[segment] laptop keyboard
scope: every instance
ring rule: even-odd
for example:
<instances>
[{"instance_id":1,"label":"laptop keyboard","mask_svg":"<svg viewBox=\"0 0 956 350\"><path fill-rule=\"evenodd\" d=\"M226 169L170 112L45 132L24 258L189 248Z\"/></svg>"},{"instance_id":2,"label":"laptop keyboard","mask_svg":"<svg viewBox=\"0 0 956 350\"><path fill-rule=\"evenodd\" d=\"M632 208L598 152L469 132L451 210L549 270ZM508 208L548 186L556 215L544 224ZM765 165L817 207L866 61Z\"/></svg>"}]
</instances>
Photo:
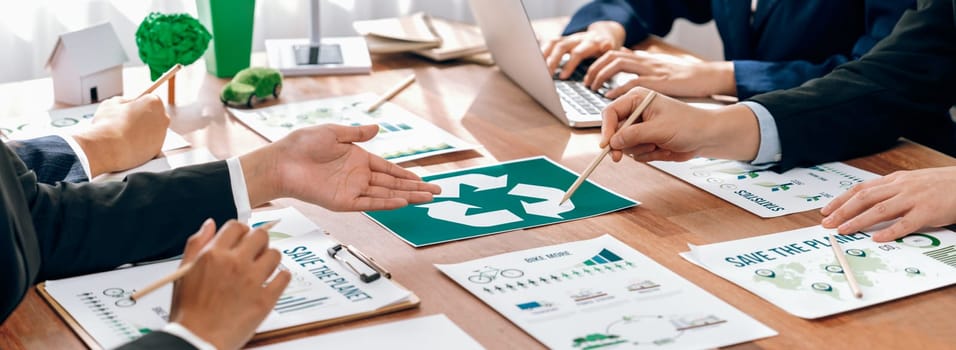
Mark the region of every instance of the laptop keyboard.
<instances>
[{"instance_id":1,"label":"laptop keyboard","mask_svg":"<svg viewBox=\"0 0 956 350\"><path fill-rule=\"evenodd\" d=\"M568 80L557 80L557 73L554 77L554 83L558 94L566 106L570 106L577 113L583 115L589 115L600 114L604 107L611 102L601 94L608 89L607 84L596 92L587 88L582 82L587 70L588 65L582 64L577 67Z\"/></svg>"}]
</instances>

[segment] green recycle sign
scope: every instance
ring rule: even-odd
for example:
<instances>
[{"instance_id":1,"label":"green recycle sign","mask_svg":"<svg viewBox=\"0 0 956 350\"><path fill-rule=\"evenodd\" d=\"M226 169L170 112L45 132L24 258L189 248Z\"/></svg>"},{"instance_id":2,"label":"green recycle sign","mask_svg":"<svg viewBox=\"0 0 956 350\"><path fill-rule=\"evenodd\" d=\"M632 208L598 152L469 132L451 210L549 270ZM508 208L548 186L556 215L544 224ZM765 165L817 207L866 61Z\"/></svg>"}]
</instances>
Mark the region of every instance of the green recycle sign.
<instances>
[{"instance_id":1,"label":"green recycle sign","mask_svg":"<svg viewBox=\"0 0 956 350\"><path fill-rule=\"evenodd\" d=\"M469 209L489 209L479 206L461 202L456 200L446 200L416 206L426 208L428 216L434 219L475 227L489 227L524 221L522 217L508 209L500 209L468 214ZM560 205L561 199L565 193L563 189L522 183L517 183L506 194L515 197L540 199L540 201L532 202L521 200L522 208L526 214L559 219L565 219L560 215L575 209L573 202L569 200ZM434 198L461 198L460 185L467 185L475 188L473 192L480 192L506 188L508 184L508 175L492 176L481 174L465 174L457 176L433 180L429 182L438 185L442 188L442 193Z\"/></svg>"}]
</instances>

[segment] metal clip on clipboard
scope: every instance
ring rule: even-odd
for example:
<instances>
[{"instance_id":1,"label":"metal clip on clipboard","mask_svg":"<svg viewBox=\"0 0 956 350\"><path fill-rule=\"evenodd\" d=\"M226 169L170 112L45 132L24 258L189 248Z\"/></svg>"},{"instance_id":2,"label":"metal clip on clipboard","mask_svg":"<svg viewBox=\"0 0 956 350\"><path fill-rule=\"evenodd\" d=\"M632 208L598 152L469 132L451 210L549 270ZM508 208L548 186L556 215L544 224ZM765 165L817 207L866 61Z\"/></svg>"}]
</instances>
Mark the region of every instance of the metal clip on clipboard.
<instances>
[{"instance_id":1,"label":"metal clip on clipboard","mask_svg":"<svg viewBox=\"0 0 956 350\"><path fill-rule=\"evenodd\" d=\"M368 283L372 282L383 276L389 279L391 278L391 274L372 259L359 251L351 245L337 244L327 249L328 254L333 258L337 260L346 266L356 274L363 282ZM346 258L339 254L343 251L350 255L370 269L373 273L366 273L361 271Z\"/></svg>"}]
</instances>

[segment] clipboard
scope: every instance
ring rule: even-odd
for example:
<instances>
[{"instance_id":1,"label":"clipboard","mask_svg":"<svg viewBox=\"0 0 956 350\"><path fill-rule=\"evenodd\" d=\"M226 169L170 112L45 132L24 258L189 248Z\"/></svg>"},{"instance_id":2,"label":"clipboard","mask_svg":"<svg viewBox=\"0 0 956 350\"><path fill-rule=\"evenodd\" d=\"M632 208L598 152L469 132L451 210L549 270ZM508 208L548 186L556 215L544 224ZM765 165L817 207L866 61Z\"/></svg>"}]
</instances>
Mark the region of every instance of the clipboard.
<instances>
[{"instance_id":1,"label":"clipboard","mask_svg":"<svg viewBox=\"0 0 956 350\"><path fill-rule=\"evenodd\" d=\"M368 318L418 307L421 302L420 298L412 292L397 282L391 281L396 287L408 291L409 295L406 300L381 307L373 310L351 314L329 319L292 326L264 332L256 333L250 341L250 343L262 340L345 323L356 320ZM36 287L37 292L66 323L85 345L91 349L105 349L95 339L46 289L46 282L41 282ZM336 241L342 252L348 251L369 267L379 273L387 279L391 279L391 275L369 257L350 246L344 245ZM360 273L350 266L353 272ZM341 261L332 256L334 260ZM329 236L327 231L324 236ZM363 276L358 276L364 280Z\"/></svg>"},{"instance_id":2,"label":"clipboard","mask_svg":"<svg viewBox=\"0 0 956 350\"><path fill-rule=\"evenodd\" d=\"M417 295L411 293L408 300L366 312L353 314L331 319L265 332L255 334L249 343L255 342L267 339L326 327L405 310L418 307L421 301ZM39 294L64 321L88 348L98 350L104 349L60 304L45 290L45 282L37 285L36 289ZM399 283L393 282L400 287L407 290Z\"/></svg>"}]
</instances>

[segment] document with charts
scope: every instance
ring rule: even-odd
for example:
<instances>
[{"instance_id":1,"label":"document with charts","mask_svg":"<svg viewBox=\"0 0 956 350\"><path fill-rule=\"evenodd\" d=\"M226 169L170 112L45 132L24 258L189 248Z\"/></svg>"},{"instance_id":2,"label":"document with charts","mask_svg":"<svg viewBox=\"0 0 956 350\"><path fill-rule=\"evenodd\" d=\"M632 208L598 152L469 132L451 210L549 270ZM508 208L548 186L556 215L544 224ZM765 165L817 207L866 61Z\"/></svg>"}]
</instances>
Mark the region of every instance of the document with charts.
<instances>
[{"instance_id":1,"label":"document with charts","mask_svg":"<svg viewBox=\"0 0 956 350\"><path fill-rule=\"evenodd\" d=\"M821 208L834 198L858 183L879 177L879 175L839 162L828 163L805 168L795 168L783 173L777 173L769 169L770 165L754 166L743 162L717 159L696 158L685 162L676 162L654 161L649 164L750 212L764 218L776 217Z\"/></svg>"},{"instance_id":2,"label":"document with charts","mask_svg":"<svg viewBox=\"0 0 956 350\"><path fill-rule=\"evenodd\" d=\"M313 223L296 210L288 209L254 213L250 221L252 227L277 219L283 220L270 231L271 246L282 253L281 268L292 272L292 280L270 314L257 330L258 335L343 317L368 312L407 301L413 294L384 277L367 284L337 260L330 258L325 250L337 243L326 235ZM129 297L133 292L176 270L181 262L175 260L65 279L47 281L43 287L45 291L82 329L91 338L102 348L114 348L165 326L169 322L172 285L168 285L134 302Z\"/></svg>"},{"instance_id":3,"label":"document with charts","mask_svg":"<svg viewBox=\"0 0 956 350\"><path fill-rule=\"evenodd\" d=\"M99 104L92 104L83 106L62 109L52 110L47 113L4 119L0 119L0 130L7 139L20 140L50 135L71 135L89 126ZM191 144L182 137L168 128L161 151L167 151L187 147Z\"/></svg>"},{"instance_id":4,"label":"document with charts","mask_svg":"<svg viewBox=\"0 0 956 350\"><path fill-rule=\"evenodd\" d=\"M691 250L681 254L684 258L728 280L776 305L785 311L801 318L814 319L853 310L920 293L956 283L956 233L943 229L919 232L887 243L874 242L869 233L861 232L853 235L837 236L864 296L858 299L853 296L843 271L830 247L827 236L836 232L816 226L801 229L737 240L705 245L690 246Z\"/></svg>"},{"instance_id":5,"label":"document with charts","mask_svg":"<svg viewBox=\"0 0 956 350\"><path fill-rule=\"evenodd\" d=\"M255 131L271 141L277 141L294 130L310 126L330 123L344 125L356 125L379 124L379 133L372 140L358 144L368 151L396 163L442 154L472 149L474 146L419 117L393 103L386 103L370 114L364 110L378 98L374 93L356 95L289 103L256 109L244 109L228 108L232 114Z\"/></svg>"},{"instance_id":6,"label":"document with charts","mask_svg":"<svg viewBox=\"0 0 956 350\"><path fill-rule=\"evenodd\" d=\"M609 235L604 235L597 238L503 254L456 264L436 265L442 272L549 348L556 349L696 349L721 347L776 335L776 332Z\"/></svg>"}]
</instances>

